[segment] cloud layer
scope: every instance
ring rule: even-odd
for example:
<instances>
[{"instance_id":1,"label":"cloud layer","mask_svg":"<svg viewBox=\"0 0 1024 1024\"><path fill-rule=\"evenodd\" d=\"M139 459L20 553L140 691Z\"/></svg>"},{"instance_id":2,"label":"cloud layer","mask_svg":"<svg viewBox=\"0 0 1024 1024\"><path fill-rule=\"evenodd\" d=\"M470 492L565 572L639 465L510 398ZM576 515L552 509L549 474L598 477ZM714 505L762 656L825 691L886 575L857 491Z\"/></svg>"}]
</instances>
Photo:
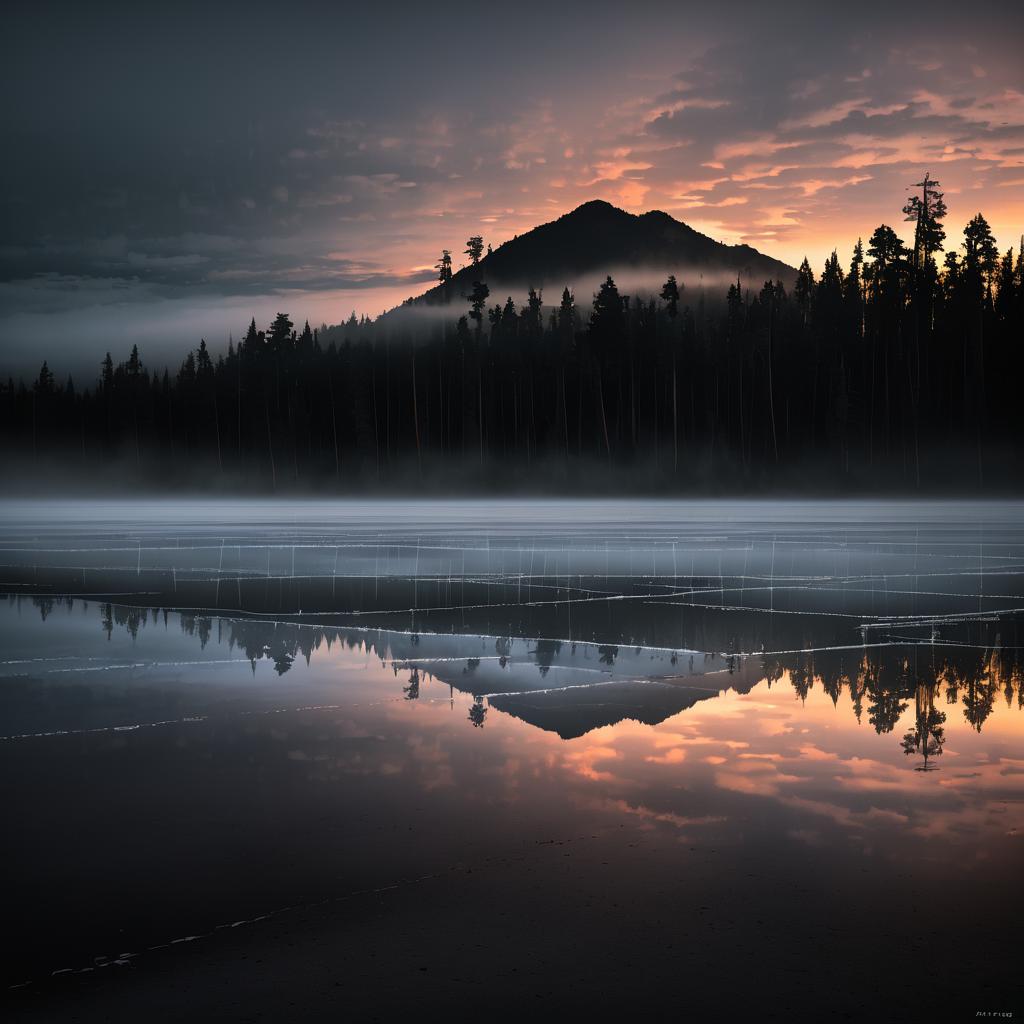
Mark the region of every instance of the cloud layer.
<instances>
[{"instance_id":1,"label":"cloud layer","mask_svg":"<svg viewBox=\"0 0 1024 1024\"><path fill-rule=\"evenodd\" d=\"M825 19L802 5L728 12L650 3L624 14L610 7L570 6L539 21L529 7L481 14L455 3L443 18L420 9L351 14L300 4L287 22L260 8L180 9L172 15L58 6L20 15L5 45L4 89L19 102L5 106L2 125L9 155L0 170L0 346L9 365L26 346L61 343L74 311L107 323L107 336L125 340L156 315L168 340L184 341L180 311L189 304L211 311L207 333L220 342L227 309L267 315L286 301L295 315L337 321L354 307L372 314L421 290L442 246L461 252L463 238L478 231L495 244L597 196L634 210L663 209L723 241L744 241L792 263L807 253L818 267L834 245L844 251L883 220L899 228L906 187L929 170L946 188L951 244L974 212L985 211L1003 247L1015 245L1024 224L1024 74L1021 67L1022 18L995 5L973 5L970 12L931 8L929 23L912 31L872 5Z\"/></svg>"}]
</instances>

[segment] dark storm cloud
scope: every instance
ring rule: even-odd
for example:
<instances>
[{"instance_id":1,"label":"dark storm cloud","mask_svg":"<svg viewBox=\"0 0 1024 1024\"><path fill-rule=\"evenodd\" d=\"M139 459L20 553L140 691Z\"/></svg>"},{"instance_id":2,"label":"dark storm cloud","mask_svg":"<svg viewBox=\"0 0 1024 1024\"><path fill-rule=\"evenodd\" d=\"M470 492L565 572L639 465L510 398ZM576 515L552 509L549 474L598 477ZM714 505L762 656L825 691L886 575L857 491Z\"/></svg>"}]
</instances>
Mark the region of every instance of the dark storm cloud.
<instances>
[{"instance_id":1,"label":"dark storm cloud","mask_svg":"<svg viewBox=\"0 0 1024 1024\"><path fill-rule=\"evenodd\" d=\"M239 237L189 233L165 238L128 238L125 234L82 241L50 241L34 245L0 247L0 267L6 282L60 279L95 279L145 284L164 295L178 292L217 293L228 295L264 294L269 290L296 288L366 288L423 283L433 275L422 273L397 274L377 264L327 254L317 255L306 252L303 245L280 239L257 238L249 240Z\"/></svg>"}]
</instances>

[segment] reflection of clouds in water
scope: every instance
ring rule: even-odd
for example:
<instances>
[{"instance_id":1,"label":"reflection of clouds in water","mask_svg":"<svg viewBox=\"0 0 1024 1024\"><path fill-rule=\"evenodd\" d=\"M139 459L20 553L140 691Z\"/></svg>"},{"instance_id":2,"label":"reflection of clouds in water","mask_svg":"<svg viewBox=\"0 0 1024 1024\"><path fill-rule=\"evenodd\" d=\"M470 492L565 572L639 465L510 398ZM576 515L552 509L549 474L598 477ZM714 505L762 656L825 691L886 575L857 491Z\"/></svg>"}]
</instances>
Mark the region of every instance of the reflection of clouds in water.
<instances>
[{"instance_id":1,"label":"reflection of clouds in water","mask_svg":"<svg viewBox=\"0 0 1024 1024\"><path fill-rule=\"evenodd\" d=\"M456 784L449 751L443 737L435 735L426 740L423 736L413 735L407 741L409 753L412 760L418 786L428 792L441 787L448 787Z\"/></svg>"},{"instance_id":2,"label":"reflection of clouds in water","mask_svg":"<svg viewBox=\"0 0 1024 1024\"><path fill-rule=\"evenodd\" d=\"M687 757L687 750L680 746L674 746L665 753L660 755L648 755L645 760L652 763L667 764L678 764L683 762Z\"/></svg>"},{"instance_id":3,"label":"reflection of clouds in water","mask_svg":"<svg viewBox=\"0 0 1024 1024\"><path fill-rule=\"evenodd\" d=\"M536 650L552 651L532 641L501 640L526 671L516 676L492 663L504 688L512 678L532 700L545 695L561 707L574 693L598 694L587 700L606 707L613 720L569 739L517 717L517 706L490 703L485 661L467 673L467 656L496 648L494 638L421 635L415 643L405 634L194 616L171 617L115 606L85 606L90 615L46 599L30 622L50 636L66 622L87 630L100 651L120 635L131 640L122 650L139 669L131 685L143 689L164 670L194 678L245 678L249 698L275 701L275 707L235 709L195 724L197 742L208 724L235 719L273 739L273 757L288 761L313 781L394 780L414 792L473 805L569 806L613 821L624 816L696 841L732 842L753 828L761 836L822 845L849 842L894 856L938 858L1021 834L1024 802L1024 761L1018 757L1024 726L1018 703L1020 672L1010 653L966 651L959 662L949 648L928 657L930 677L903 652L867 651L839 672L822 668L821 659L790 669L748 658L733 676L717 673L697 701L651 725L634 719L635 708L599 696L612 690L587 684L599 657L597 645L564 646L557 656L565 684L555 688L536 674ZM907 757L901 742L925 716L942 707L951 744L931 759L943 768L935 775L910 770L922 756ZM68 685L110 685L92 672L76 675L73 662L59 661ZM870 710L879 694L893 697L884 732L878 734ZM985 714L971 719L959 701L966 692L980 706ZM474 729L468 717L475 706L487 711L485 729ZM206 658L182 658L181 644L186 637ZM330 702L309 700L310 686L330 693ZM81 667L95 666L93 648L82 647ZM624 648L606 673L620 670L632 648ZM168 644L157 661L148 662L151 643ZM224 659L224 648L240 648L246 659ZM291 706L279 705L283 685L295 696ZM631 686L628 671L612 687ZM573 676L577 657L588 673ZM639 696L663 691L640 685ZM641 656L633 664L661 667ZM932 657L947 659L935 672ZM686 678L657 686L688 685ZM732 682L740 689L715 689Z\"/></svg>"},{"instance_id":4,"label":"reflection of clouds in water","mask_svg":"<svg viewBox=\"0 0 1024 1024\"><path fill-rule=\"evenodd\" d=\"M990 748L972 731L958 756L962 764L969 757L978 770L935 778L908 771L900 746L876 735L823 693L812 691L803 703L792 700L792 694L760 683L749 697L738 695L706 702L652 728L627 720L567 742L535 730L508 733L503 740L520 744L520 756L503 764L518 775L536 770L537 757L544 749L544 783L550 785L554 766L578 805L644 816L649 822L689 832L700 824L702 837L728 838L742 822L758 821L758 827L816 845L852 841L898 858L909 856L941 857L944 849L981 846L1024 827L1024 778L1017 774L1024 762L1003 756L1004 748L1021 738L1022 724L1013 709L1003 708L992 715L1001 739ZM770 801L781 814L771 828L752 801ZM758 717L766 712L786 721L788 728L764 732ZM898 723L900 729L913 723L912 709ZM919 849L918 840L932 842L930 850ZM519 786L538 782L527 777Z\"/></svg>"},{"instance_id":5,"label":"reflection of clouds in water","mask_svg":"<svg viewBox=\"0 0 1024 1024\"><path fill-rule=\"evenodd\" d=\"M564 764L584 778L594 781L611 782L618 781L617 776L606 768L607 763L620 759L625 755L613 746L604 746L588 745L581 750L566 752L563 758Z\"/></svg>"}]
</instances>

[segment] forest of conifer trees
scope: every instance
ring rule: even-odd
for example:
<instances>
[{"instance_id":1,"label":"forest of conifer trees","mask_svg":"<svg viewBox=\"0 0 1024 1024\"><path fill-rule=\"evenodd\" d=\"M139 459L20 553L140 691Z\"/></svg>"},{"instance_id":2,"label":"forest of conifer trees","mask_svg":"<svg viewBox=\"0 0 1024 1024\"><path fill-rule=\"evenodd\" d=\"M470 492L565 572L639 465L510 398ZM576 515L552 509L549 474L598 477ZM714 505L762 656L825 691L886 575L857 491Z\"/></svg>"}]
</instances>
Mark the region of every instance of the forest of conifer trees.
<instances>
[{"instance_id":1,"label":"forest of conifer trees","mask_svg":"<svg viewBox=\"0 0 1024 1024\"><path fill-rule=\"evenodd\" d=\"M107 355L97 380L81 388L44 362L37 380L0 386L0 421L5 448L25 466L59 463L70 471L109 466L152 482L237 485L240 480L265 490L414 485L427 479L529 490L531 477L598 489L631 473L656 490L773 488L804 485L856 489L1014 488L1019 474L1021 429L1016 403L1023 365L1024 255L999 251L981 213L946 244L943 195L927 176L903 211L915 234L909 247L884 223L844 263L834 251L818 276L804 260L795 282L767 281L758 292L733 284L724 296L672 276L649 295L624 296L610 276L586 299L565 287L556 306L532 288L521 305L478 282L446 318L356 320L328 328L298 330L283 312L263 331L253 319L241 341L214 357L203 340L176 371L147 365L136 346L122 363Z\"/></svg>"}]
</instances>

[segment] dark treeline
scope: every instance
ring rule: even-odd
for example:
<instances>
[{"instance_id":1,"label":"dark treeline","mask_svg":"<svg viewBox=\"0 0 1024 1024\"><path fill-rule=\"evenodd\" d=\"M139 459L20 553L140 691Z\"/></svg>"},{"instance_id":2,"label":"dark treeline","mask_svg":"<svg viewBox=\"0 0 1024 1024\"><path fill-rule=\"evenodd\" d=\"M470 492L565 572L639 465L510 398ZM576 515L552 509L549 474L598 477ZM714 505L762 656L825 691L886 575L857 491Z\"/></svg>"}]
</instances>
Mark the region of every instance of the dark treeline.
<instances>
[{"instance_id":1,"label":"dark treeline","mask_svg":"<svg viewBox=\"0 0 1024 1024\"><path fill-rule=\"evenodd\" d=\"M926 176L903 210L915 233L908 247L890 226L880 225L845 263L833 252L819 277L804 260L795 282L767 281L759 291L732 285L724 297L670 276L656 295L624 296L609 276L587 303L565 288L556 307L532 288L522 303L492 294L483 281L445 307L401 309L376 321L351 319L338 327L298 330L284 313L263 331L253 321L242 339L214 358L203 341L174 372L146 366L136 348L118 365L108 354L98 380L85 388L57 379L47 363L33 384L7 382L0 390L0 422L7 451L43 464L52 456L88 470L107 462L161 480L192 475L192 482L253 482L268 489L361 486L431 478L529 487L530 473L549 474L642 469L657 488L680 489L700 484L758 488L811 479L823 486L930 488L948 486L955 472L970 486L1015 487L1022 431L1016 405L1024 360L1024 258L1010 250L1001 256L983 215L973 217L939 265L946 208L936 183ZM441 286L450 286L451 266L441 258Z\"/></svg>"},{"instance_id":2,"label":"dark treeline","mask_svg":"<svg viewBox=\"0 0 1024 1024\"><path fill-rule=\"evenodd\" d=\"M869 647L851 657L849 652L800 652L762 657L750 680L789 685L804 702L814 690L825 693L837 706L844 694L858 722L866 722L880 735L893 734L917 768L926 770L943 751L948 712L958 708L960 715L955 720L980 733L1000 700L1009 708L1024 709L1024 667L1018 646L975 647L951 645L930 651L926 656L891 646ZM245 655L255 674L257 661L269 661L278 675L285 675L299 658L308 663L321 648L329 651L334 644L363 650L391 666L406 700L418 699L422 682L431 678L476 697L468 718L476 726L484 724L488 688L474 675L480 660L427 659L417 666L415 654L395 659L389 633L246 619L226 619L211 615L181 614L182 632L195 637L204 649L211 639ZM103 603L95 606L108 639L118 627L134 636L151 621L167 626L169 611ZM544 677L547 665L563 646L563 641L533 640L529 656ZM34 597L30 599L44 620L58 607L74 609L74 598ZM612 668L619 654L619 646L602 645L600 663ZM900 736L897 728L909 708L914 710L913 728ZM511 638L498 637L493 646L498 655L509 653ZM408 640L414 652L420 639L412 633ZM751 683L737 680L742 692L748 692ZM20 604L23 598L11 596L7 601Z\"/></svg>"}]
</instances>

